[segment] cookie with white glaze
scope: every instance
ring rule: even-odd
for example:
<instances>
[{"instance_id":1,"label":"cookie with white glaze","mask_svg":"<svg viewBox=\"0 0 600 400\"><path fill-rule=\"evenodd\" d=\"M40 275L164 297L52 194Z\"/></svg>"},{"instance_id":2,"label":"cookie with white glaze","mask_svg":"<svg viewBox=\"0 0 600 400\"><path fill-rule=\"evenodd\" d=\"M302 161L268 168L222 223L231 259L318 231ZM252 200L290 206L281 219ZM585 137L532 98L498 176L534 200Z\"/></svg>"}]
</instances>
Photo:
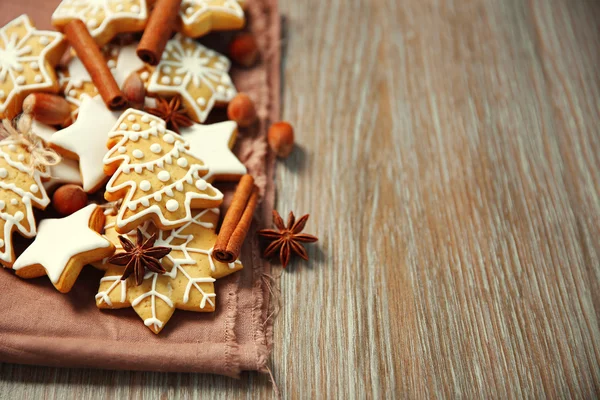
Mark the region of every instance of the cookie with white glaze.
<instances>
[{"instance_id":1,"label":"cookie with white glaze","mask_svg":"<svg viewBox=\"0 0 600 400\"><path fill-rule=\"evenodd\" d=\"M208 169L202 161L189 152L188 145L180 135L166 129L165 121L145 112L133 109L129 109L123 113L109 134L108 146L110 150L104 157L104 172L111 177L106 187L105 199L109 201L123 200L117 215L116 230L121 233L127 233L148 220L152 220L161 230L172 229L183 225L191 219L192 209L218 207L222 202L223 194L202 178L208 174Z\"/></svg>"},{"instance_id":2,"label":"cookie with white glaze","mask_svg":"<svg viewBox=\"0 0 600 400\"><path fill-rule=\"evenodd\" d=\"M233 0L183 0L181 4L179 15L180 31L189 37L197 38L206 34L212 31L235 30L243 28L245 24L245 20L244 11L239 1Z\"/></svg>"},{"instance_id":3,"label":"cookie with white glaze","mask_svg":"<svg viewBox=\"0 0 600 400\"><path fill-rule=\"evenodd\" d=\"M37 30L28 15L21 15L0 29L0 119L4 118L11 119L21 112L23 101L28 94L39 91L55 93L59 91L58 80L54 68L62 56L67 46L64 36L58 32Z\"/></svg>"},{"instance_id":4,"label":"cookie with white glaze","mask_svg":"<svg viewBox=\"0 0 600 400\"><path fill-rule=\"evenodd\" d=\"M124 267L109 264L95 263L100 268L107 271L101 280L96 299L97 307L104 309L115 309L133 307L148 328L157 334L162 330L176 309L199 312L213 312L217 306L214 285L216 280L239 270L243 267L240 261L228 264L221 263L213 258L212 252L217 236L215 232L219 217L219 209L208 209L195 212L192 218L182 227L167 231L160 231L150 222L146 222L140 228L144 237L148 238L157 232L157 239L154 245L171 248L171 252L160 261L167 273L147 272L141 285L137 286L133 276L121 281ZM106 216L105 236L117 247L116 254L122 250L115 227L116 216ZM135 233L130 233L126 236L135 243Z\"/></svg>"},{"instance_id":5,"label":"cookie with white glaze","mask_svg":"<svg viewBox=\"0 0 600 400\"><path fill-rule=\"evenodd\" d=\"M113 254L115 249L112 243L101 235L105 220L104 211L95 204L91 204L86 207L65 218L55 219L45 219L40 222L37 236L33 243L18 257L13 266L18 276L27 279L35 278L47 275L57 290L64 293L69 292L74 284L82 269L85 265L102 259Z\"/></svg>"},{"instance_id":6,"label":"cookie with white glaze","mask_svg":"<svg viewBox=\"0 0 600 400\"><path fill-rule=\"evenodd\" d=\"M63 0L52 14L52 23L57 29L62 30L70 22L77 19L83 21L91 35L99 46L103 46L119 33L142 31L146 26L149 14L146 0L112 0L108 1L90 0Z\"/></svg>"},{"instance_id":7,"label":"cookie with white glaze","mask_svg":"<svg viewBox=\"0 0 600 400\"><path fill-rule=\"evenodd\" d=\"M197 122L204 122L213 108L217 106L224 106L236 96L237 92L229 75L230 61L224 56L178 33L173 39L168 42L159 63L150 77L148 85L148 93L167 98L179 95L190 118Z\"/></svg>"},{"instance_id":8,"label":"cookie with white glaze","mask_svg":"<svg viewBox=\"0 0 600 400\"><path fill-rule=\"evenodd\" d=\"M33 212L33 207L44 210L50 201L42 183L42 179L46 179L50 176L44 167L39 169L31 167L31 155L26 146L15 140L7 139L0 142L0 262L6 267L12 266L15 258L12 237L13 232L17 231L24 237L31 238L35 236L37 232L36 223Z\"/></svg>"}]
</instances>

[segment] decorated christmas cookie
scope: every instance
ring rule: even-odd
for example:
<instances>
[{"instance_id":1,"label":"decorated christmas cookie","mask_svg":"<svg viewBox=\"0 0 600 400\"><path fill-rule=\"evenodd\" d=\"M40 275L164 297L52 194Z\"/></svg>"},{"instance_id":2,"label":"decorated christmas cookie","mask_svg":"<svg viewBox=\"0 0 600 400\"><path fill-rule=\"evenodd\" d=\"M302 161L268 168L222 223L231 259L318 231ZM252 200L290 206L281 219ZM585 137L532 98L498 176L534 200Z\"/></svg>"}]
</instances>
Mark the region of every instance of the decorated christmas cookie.
<instances>
[{"instance_id":1,"label":"decorated christmas cookie","mask_svg":"<svg viewBox=\"0 0 600 400\"><path fill-rule=\"evenodd\" d=\"M73 118L75 119L80 105L82 97L86 95L92 97L98 95L98 91L91 78L81 61L77 56L73 55L64 68L59 73L59 77L61 85L61 89L67 100L71 105ZM154 68L144 63L136 56L136 48L137 44L130 44L125 46L111 45L105 46L103 50L107 64L111 71L118 86L123 89L123 84L130 74L134 73L138 73L143 82L147 83Z\"/></svg>"},{"instance_id":2,"label":"decorated christmas cookie","mask_svg":"<svg viewBox=\"0 0 600 400\"><path fill-rule=\"evenodd\" d=\"M30 93L37 91L58 92L59 88L56 74L53 68L59 61L66 48L66 42L62 34L56 32L36 30L28 16L22 15L0 29L0 118L6 118L11 119L21 112L23 99Z\"/></svg>"},{"instance_id":3,"label":"decorated christmas cookie","mask_svg":"<svg viewBox=\"0 0 600 400\"><path fill-rule=\"evenodd\" d=\"M33 213L33 207L44 209L50 201L42 184L42 178L47 178L48 174L44 167L37 168L32 165L31 154L25 144L19 141L11 139L7 139L0 142L0 262L5 266L11 266L14 261L14 251L12 245L12 232L16 230L23 236L30 238L36 236L36 224Z\"/></svg>"},{"instance_id":4,"label":"decorated christmas cookie","mask_svg":"<svg viewBox=\"0 0 600 400\"><path fill-rule=\"evenodd\" d=\"M196 38L205 35L211 31L240 29L245 25L244 12L238 1L234 0L182 0L179 17L181 26L181 31L187 36Z\"/></svg>"},{"instance_id":5,"label":"decorated christmas cookie","mask_svg":"<svg viewBox=\"0 0 600 400\"><path fill-rule=\"evenodd\" d=\"M96 205L92 204L63 219L46 219L40 222L37 237L33 242L14 263L13 268L18 276L28 279L47 275L55 287L61 292L65 293L70 291L84 265L104 258L112 254L115 249L111 242L99 234L103 228L105 219L104 211Z\"/></svg>"},{"instance_id":6,"label":"decorated christmas cookie","mask_svg":"<svg viewBox=\"0 0 600 400\"><path fill-rule=\"evenodd\" d=\"M168 42L160 62L152 74L148 86L148 92L166 97L180 95L190 117L197 122L204 122L212 109L216 105L226 105L236 94L236 90L228 73L230 66L229 60L225 57L180 34Z\"/></svg>"},{"instance_id":7,"label":"decorated christmas cookie","mask_svg":"<svg viewBox=\"0 0 600 400\"><path fill-rule=\"evenodd\" d=\"M201 160L193 156L189 151L186 143L181 136L165 128L165 121L150 114L130 108L122 115L109 135L108 145L110 149L104 158L105 172L112 176L106 187L105 198L109 201L124 199L117 216L116 229L119 233L127 233L147 220L151 220L162 229L176 228L190 221L192 209L216 207L222 202L223 194L202 179L209 171Z\"/></svg>"},{"instance_id":8,"label":"decorated christmas cookie","mask_svg":"<svg viewBox=\"0 0 600 400\"><path fill-rule=\"evenodd\" d=\"M237 261L230 264L224 264L215 260L212 255L212 248L216 240L215 228L219 218L218 208L199 211L182 227L169 231L158 231L151 222L144 223L140 228L143 238L147 239L156 234L156 242L152 245L170 248L170 253L163 258L161 263L166 273L158 273L146 270L139 286L132 274L125 280L121 280L125 267L113 265L105 265L106 273L101 281L96 301L98 307L114 309L132 307L144 321L145 325L155 333L159 333L176 309L203 312L210 312L215 310L216 303L214 287L215 280L228 275L242 268L241 262ZM115 258L123 251L114 225L115 217L107 216L105 235L117 248ZM131 242L137 242L135 234L126 235Z\"/></svg>"},{"instance_id":9,"label":"decorated christmas cookie","mask_svg":"<svg viewBox=\"0 0 600 400\"><path fill-rule=\"evenodd\" d=\"M90 97L84 96L79 112L79 116L74 124L53 134L50 140L50 145L67 158L79 160L80 173L83 181L83 189L87 192L93 192L101 188L108 178L104 173L103 158L107 151L106 144L108 137L108 132L112 129L118 118L120 112L112 112L108 110L100 96Z\"/></svg>"},{"instance_id":10,"label":"decorated christmas cookie","mask_svg":"<svg viewBox=\"0 0 600 400\"><path fill-rule=\"evenodd\" d=\"M59 185L70 183L71 184L82 185L82 180L79 171L79 164L77 161L66 158L62 158L59 164L50 166L48 168L48 179L42 183L47 191ZM52 127L33 120L32 127L32 133L41 138L45 143L49 143L56 129Z\"/></svg>"},{"instance_id":11,"label":"decorated christmas cookie","mask_svg":"<svg viewBox=\"0 0 600 400\"><path fill-rule=\"evenodd\" d=\"M75 19L82 20L86 25L91 35L95 40L97 44L101 46L107 43L115 36L119 33L140 31L144 29L148 18L148 11L146 0L63 0L52 15L52 24L56 27L61 30L71 21Z\"/></svg>"},{"instance_id":12,"label":"decorated christmas cookie","mask_svg":"<svg viewBox=\"0 0 600 400\"><path fill-rule=\"evenodd\" d=\"M209 169L209 174L204 178L207 180L237 180L247 172L246 168L231 151L234 145L237 134L237 124L231 120L211 125L205 125L195 124L188 128L182 130L182 137L190 144L190 152L205 162Z\"/></svg>"}]
</instances>

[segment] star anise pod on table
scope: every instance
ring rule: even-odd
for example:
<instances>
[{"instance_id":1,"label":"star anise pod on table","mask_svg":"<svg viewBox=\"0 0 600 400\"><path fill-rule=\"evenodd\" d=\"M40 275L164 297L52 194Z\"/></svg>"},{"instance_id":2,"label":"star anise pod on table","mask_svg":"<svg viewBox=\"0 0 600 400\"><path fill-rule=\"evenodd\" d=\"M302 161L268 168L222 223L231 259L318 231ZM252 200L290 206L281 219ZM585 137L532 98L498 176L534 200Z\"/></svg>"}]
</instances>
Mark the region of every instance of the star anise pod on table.
<instances>
[{"instance_id":1,"label":"star anise pod on table","mask_svg":"<svg viewBox=\"0 0 600 400\"><path fill-rule=\"evenodd\" d=\"M156 107L152 108L146 106L145 111L162 119L166 122L168 127L178 133L180 133L180 127L188 127L193 125L194 121L189 117L186 109L182 105L181 99L179 96L175 96L169 101L168 101L161 97L156 97Z\"/></svg>"},{"instance_id":2,"label":"star anise pod on table","mask_svg":"<svg viewBox=\"0 0 600 400\"><path fill-rule=\"evenodd\" d=\"M108 259L109 263L126 267L120 280L125 280L133 273L137 285L142 284L146 269L153 272L164 274L166 271L159 260L171 252L171 248L159 246L153 247L156 240L156 233L149 238L145 239L140 229L137 229L137 240L135 244L125 236L120 235L119 239L123 248L124 252L115 254Z\"/></svg>"},{"instance_id":3,"label":"star anise pod on table","mask_svg":"<svg viewBox=\"0 0 600 400\"><path fill-rule=\"evenodd\" d=\"M289 262L292 254L296 254L305 260L308 260L308 255L305 248L301 243L309 243L318 241L318 238L312 235L301 233L304 228L310 215L305 215L296 221L294 214L290 212L286 226L278 212L273 209L273 219L274 223L278 229L278 231L271 229L261 229L258 234L273 241L268 246L265 250L263 256L268 257L272 256L275 252L279 251L279 255L281 263L285 268Z\"/></svg>"}]
</instances>

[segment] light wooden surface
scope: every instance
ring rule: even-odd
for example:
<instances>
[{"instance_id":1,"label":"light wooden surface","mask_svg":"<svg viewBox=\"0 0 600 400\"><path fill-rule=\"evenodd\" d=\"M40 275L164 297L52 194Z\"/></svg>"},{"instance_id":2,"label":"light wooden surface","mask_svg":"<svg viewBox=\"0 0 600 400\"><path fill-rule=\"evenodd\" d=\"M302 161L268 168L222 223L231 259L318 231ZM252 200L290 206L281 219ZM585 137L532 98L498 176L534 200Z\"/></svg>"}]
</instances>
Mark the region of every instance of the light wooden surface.
<instances>
[{"instance_id":1,"label":"light wooden surface","mask_svg":"<svg viewBox=\"0 0 600 400\"><path fill-rule=\"evenodd\" d=\"M311 247L311 264L296 262L281 277L283 305L275 326L275 346L272 363L276 379L285 398L449 398L566 397L591 398L600 396L600 184L600 30L600 2L589 0L327 0L281 0L281 9L287 20L283 117L295 124L300 148L277 168L278 210L312 214L306 231L320 236L320 247ZM265 376L247 374L240 380L200 375L63 370L3 365L0 371L0 391L7 398L273 398L273 392Z\"/></svg>"}]
</instances>

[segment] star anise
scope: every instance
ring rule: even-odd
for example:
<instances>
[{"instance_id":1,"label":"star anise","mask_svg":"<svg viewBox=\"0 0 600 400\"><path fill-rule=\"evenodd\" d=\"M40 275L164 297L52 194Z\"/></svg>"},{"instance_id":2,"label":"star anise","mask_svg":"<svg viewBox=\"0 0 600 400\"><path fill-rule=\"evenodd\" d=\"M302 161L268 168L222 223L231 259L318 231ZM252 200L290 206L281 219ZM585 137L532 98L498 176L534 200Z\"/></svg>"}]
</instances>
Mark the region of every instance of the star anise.
<instances>
[{"instance_id":1,"label":"star anise","mask_svg":"<svg viewBox=\"0 0 600 400\"><path fill-rule=\"evenodd\" d=\"M138 228L137 233L137 243L135 244L125 236L120 234L119 239L122 245L124 252L115 254L108 259L108 262L112 264L126 266L126 267L120 280L125 280L132 274L134 274L136 285L142 284L146 269L158 273L165 273L166 271L159 260L171 252L171 248L158 246L153 247L156 240L156 233L149 238L144 240L142 232Z\"/></svg>"},{"instance_id":2,"label":"star anise","mask_svg":"<svg viewBox=\"0 0 600 400\"><path fill-rule=\"evenodd\" d=\"M194 121L189 117L186 109L182 105L180 96L175 96L169 101L168 101L161 97L156 98L156 108L145 107L145 111L161 118L166 122L168 127L178 133L180 133L180 127L188 127L193 125Z\"/></svg>"},{"instance_id":3,"label":"star anise","mask_svg":"<svg viewBox=\"0 0 600 400\"><path fill-rule=\"evenodd\" d=\"M258 234L269 239L273 240L264 251L263 257L269 257L279 250L279 255L281 263L285 269L289 261L292 253L296 254L305 260L308 260L308 254L301 242L309 243L318 241L318 238L312 235L300 233L304 228L310 215L305 215L296 221L293 212L290 212L286 226L278 212L274 209L273 216L274 222L279 231L271 229L261 229Z\"/></svg>"}]
</instances>

